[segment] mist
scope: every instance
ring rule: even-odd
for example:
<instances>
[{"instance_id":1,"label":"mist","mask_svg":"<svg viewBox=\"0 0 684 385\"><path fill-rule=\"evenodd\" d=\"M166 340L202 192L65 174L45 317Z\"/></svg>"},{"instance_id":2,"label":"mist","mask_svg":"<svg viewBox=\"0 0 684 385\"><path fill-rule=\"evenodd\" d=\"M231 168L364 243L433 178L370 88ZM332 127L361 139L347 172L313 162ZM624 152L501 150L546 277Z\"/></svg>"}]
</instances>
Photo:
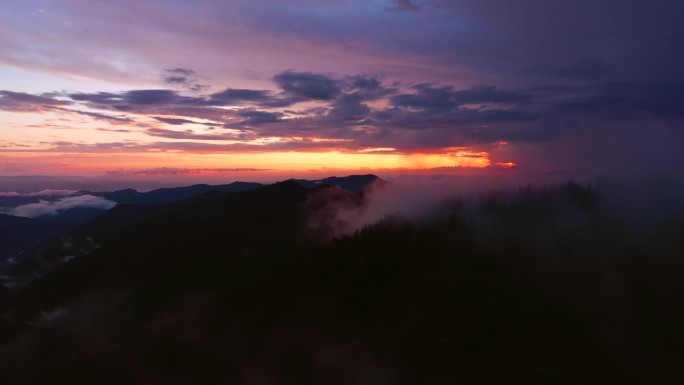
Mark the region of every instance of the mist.
<instances>
[{"instance_id":1,"label":"mist","mask_svg":"<svg viewBox=\"0 0 684 385\"><path fill-rule=\"evenodd\" d=\"M71 209L80 208L107 210L115 207L117 203L103 198L90 195L79 195L77 196L67 196L53 201L41 200L39 202L26 204L11 208L5 208L4 213L16 216L32 218L45 216L50 217L54 216L60 213Z\"/></svg>"},{"instance_id":2,"label":"mist","mask_svg":"<svg viewBox=\"0 0 684 385\"><path fill-rule=\"evenodd\" d=\"M318 191L309 202L311 209L309 227L326 239L349 235L383 221L401 221L420 226L436 225L455 219L471 228L481 237L499 239L505 235L527 238L540 250L545 249L559 237L573 236L592 237L618 237L630 242L642 241L648 243L659 236L665 227L684 219L684 185L676 179L655 178L574 180L566 179L562 176L515 174L462 176L402 176L388 183L372 185L361 197L351 198L339 190L331 189Z\"/></svg>"}]
</instances>

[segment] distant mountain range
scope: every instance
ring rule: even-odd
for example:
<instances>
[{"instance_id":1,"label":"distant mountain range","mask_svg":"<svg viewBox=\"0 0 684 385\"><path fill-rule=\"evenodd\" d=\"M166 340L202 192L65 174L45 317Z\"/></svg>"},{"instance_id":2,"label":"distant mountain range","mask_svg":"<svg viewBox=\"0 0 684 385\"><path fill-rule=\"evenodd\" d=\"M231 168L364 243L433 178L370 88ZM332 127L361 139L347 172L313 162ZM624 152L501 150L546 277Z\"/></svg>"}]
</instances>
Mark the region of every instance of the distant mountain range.
<instances>
[{"instance_id":1,"label":"distant mountain range","mask_svg":"<svg viewBox=\"0 0 684 385\"><path fill-rule=\"evenodd\" d=\"M8 215L0 214L0 267L7 258L19 256L23 251L36 245L41 242L63 233L68 230L70 226L59 221L18 217Z\"/></svg>"},{"instance_id":2,"label":"distant mountain range","mask_svg":"<svg viewBox=\"0 0 684 385\"><path fill-rule=\"evenodd\" d=\"M59 211L53 216L44 215L34 218L28 218L3 215L0 219L0 229L5 229L0 236L0 275L3 271L2 262L23 252L39 247L41 243L51 239L57 235L73 232L81 233L82 228L94 229L117 228L169 209L165 205L209 194L224 193L228 194L248 191L263 187L263 184L237 181L229 184L219 185L202 184L172 188L163 188L145 192L140 192L131 188L109 192L80 191L79 195L90 195L103 198L118 203L112 210L91 207L75 207ZM345 177L331 177L318 180L292 180L292 182L307 188L313 188L319 186L337 186L351 193L360 193L375 183L385 183L382 179L374 175L352 175ZM40 197L3 197L2 204L32 204L41 201Z\"/></svg>"},{"instance_id":3,"label":"distant mountain range","mask_svg":"<svg viewBox=\"0 0 684 385\"><path fill-rule=\"evenodd\" d=\"M139 192L133 189L127 189L110 192L88 193L92 195L99 196L118 203L133 204L165 204L189 198L198 195L210 192L235 192L251 190L263 186L261 183L238 182L222 185L215 185L199 184L190 186L171 188L163 188L154 190L147 192Z\"/></svg>"},{"instance_id":4,"label":"distant mountain range","mask_svg":"<svg viewBox=\"0 0 684 385\"><path fill-rule=\"evenodd\" d=\"M383 184L387 182L376 176L371 174L365 175L353 175L345 177L329 177L319 180L315 180L295 179L294 181L305 187L311 188L322 185L335 186L339 187L348 192L355 193L363 192L365 190L370 186L376 184Z\"/></svg>"},{"instance_id":5,"label":"distant mountain range","mask_svg":"<svg viewBox=\"0 0 684 385\"><path fill-rule=\"evenodd\" d=\"M135 204L164 204L178 201L209 192L238 192L251 190L265 185L259 183L243 182L238 181L229 184L221 185L215 185L199 184L190 186L171 188L162 188L146 192L140 192L131 188L127 189L110 192L95 192L83 191L82 193L101 197L118 203ZM319 180L294 179L295 182L305 187L310 188L322 185L337 186L349 192L356 193L361 192L374 183L384 183L383 179L371 174L365 175L354 175L343 177L329 177Z\"/></svg>"}]
</instances>

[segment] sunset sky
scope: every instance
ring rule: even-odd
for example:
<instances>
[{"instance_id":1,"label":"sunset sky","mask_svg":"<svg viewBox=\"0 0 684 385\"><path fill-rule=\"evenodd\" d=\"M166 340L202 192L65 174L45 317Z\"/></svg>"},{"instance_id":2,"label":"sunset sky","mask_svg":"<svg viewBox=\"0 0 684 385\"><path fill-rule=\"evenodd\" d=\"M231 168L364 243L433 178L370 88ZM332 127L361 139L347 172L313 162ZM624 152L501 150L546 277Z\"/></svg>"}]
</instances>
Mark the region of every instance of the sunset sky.
<instances>
[{"instance_id":1,"label":"sunset sky","mask_svg":"<svg viewBox=\"0 0 684 385\"><path fill-rule=\"evenodd\" d=\"M681 0L632 1L600 0L551 1L545 0L249 0L3 0L0 15L0 190L17 189L28 180L85 177L94 180L121 180L135 187L195 181L271 180L371 172L386 177L404 174L523 173L587 178L682 173L684 132L684 4Z\"/></svg>"}]
</instances>

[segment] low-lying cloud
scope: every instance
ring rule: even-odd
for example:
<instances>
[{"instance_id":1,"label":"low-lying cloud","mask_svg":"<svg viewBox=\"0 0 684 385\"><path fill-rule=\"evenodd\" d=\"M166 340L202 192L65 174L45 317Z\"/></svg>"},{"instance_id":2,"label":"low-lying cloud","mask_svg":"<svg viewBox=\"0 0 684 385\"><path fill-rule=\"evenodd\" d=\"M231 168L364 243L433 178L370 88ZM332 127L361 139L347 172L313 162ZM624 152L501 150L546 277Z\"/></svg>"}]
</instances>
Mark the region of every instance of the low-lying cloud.
<instances>
[{"instance_id":1,"label":"low-lying cloud","mask_svg":"<svg viewBox=\"0 0 684 385\"><path fill-rule=\"evenodd\" d=\"M90 195L79 195L77 196L67 196L54 201L42 200L36 203L32 203L19 206L5 210L5 213L16 216L32 218L41 217L51 217L68 210L76 208L80 208L106 210L113 208L117 203L103 198Z\"/></svg>"},{"instance_id":2,"label":"low-lying cloud","mask_svg":"<svg viewBox=\"0 0 684 385\"><path fill-rule=\"evenodd\" d=\"M631 235L635 238L648 237L657 232L661 225L684 217L684 184L680 181L669 179L595 180L576 183L557 175L537 176L531 179L529 175L506 174L508 175L432 176L405 176L389 183L375 185L366 191L361 199L348 199L345 194L332 189L319 191L323 196L314 198L323 203L317 204L310 219L311 228L328 237L347 235L384 220L396 220L419 224L432 224L447 220L455 215L486 234L500 225L514 230L516 224L503 221L495 212L487 209L492 202L505 212L514 212L520 202L535 202L541 206L540 216L550 218L554 223L535 223L536 229L533 234L544 234L547 230L545 226L572 231L586 231L598 223L607 228L618 222L622 226L613 230ZM530 218L519 218L523 221L534 220Z\"/></svg>"}]
</instances>

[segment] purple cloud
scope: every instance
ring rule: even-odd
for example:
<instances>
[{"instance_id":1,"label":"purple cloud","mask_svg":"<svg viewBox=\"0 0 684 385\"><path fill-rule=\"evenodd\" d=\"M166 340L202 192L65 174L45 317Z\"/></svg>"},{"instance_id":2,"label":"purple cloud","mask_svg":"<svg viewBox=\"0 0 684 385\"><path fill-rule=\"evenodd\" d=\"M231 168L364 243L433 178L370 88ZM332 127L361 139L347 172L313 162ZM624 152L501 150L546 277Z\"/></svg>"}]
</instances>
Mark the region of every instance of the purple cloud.
<instances>
[{"instance_id":1,"label":"purple cloud","mask_svg":"<svg viewBox=\"0 0 684 385\"><path fill-rule=\"evenodd\" d=\"M0 66L66 79L88 79L88 88L54 86L65 91L48 94L39 88L51 86L31 82L34 93L9 85L0 94L1 111L46 114L44 119L69 119L76 115L117 124L149 136L149 142L84 144L67 137L35 140L73 151L125 151L135 146L149 150L207 148L226 152L250 146L257 140L279 138L259 149L286 148L309 150L313 145L292 138L327 139L326 146L352 151L372 147L391 147L401 151L440 151L453 146L473 146L531 161L555 158L568 167L562 144L581 154L581 142L628 145L652 144L639 158L678 160L677 155L660 155L661 146L669 154L684 125L684 51L679 48L684 38L682 1L659 0L654 3L581 0L557 3L538 1L479 0L283 1L267 0L194 3L121 0L114 5L82 0L55 3L32 0L11 0L0 12L3 37L0 41ZM23 126L27 133L66 122L48 122ZM578 164L604 161L595 149ZM497 147L499 142L509 142L509 154ZM629 150L615 151L613 156L634 155ZM26 134L11 126L13 137ZM159 144L158 137L175 143ZM19 144L13 144L7 151L17 151ZM221 140L242 141L225 145Z\"/></svg>"},{"instance_id":2,"label":"purple cloud","mask_svg":"<svg viewBox=\"0 0 684 385\"><path fill-rule=\"evenodd\" d=\"M119 93L75 93L64 95L72 100L63 103L79 104L102 111L61 110L112 122L141 124L148 135L179 140L250 141L266 137L314 137L335 140L346 140L346 148L391 147L408 151L422 149L433 151L452 146L485 146L502 141L517 143L538 143L551 141L571 133L587 121L600 117L615 125L640 114L648 114L653 119L680 119L684 117L680 107L684 101L684 85L679 83L600 83L584 85L562 85L509 89L488 85L458 89L451 85L420 83L397 93L396 87L388 87L376 78L357 75L335 79L322 74L287 72L277 75L274 82L282 88L284 93L301 102L305 98L320 104L317 108L291 111L282 107L262 107L286 97L269 91L231 88L205 96L186 96L172 90L135 90ZM173 126L199 124L218 130L214 132L204 132L193 129L180 131L144 126L145 118ZM44 96L25 94L18 96L8 94L29 104L35 103L34 109L46 104L61 102ZM107 113L107 110L119 111L123 102L130 117ZM239 130L239 134L222 129ZM418 132L399 134L405 130ZM371 102L385 102L372 106ZM302 144L302 148L309 148L309 144Z\"/></svg>"},{"instance_id":3,"label":"purple cloud","mask_svg":"<svg viewBox=\"0 0 684 385\"><path fill-rule=\"evenodd\" d=\"M340 82L324 75L306 72L299 72L287 71L274 76L275 83L285 92L299 98L328 101L334 99L341 91Z\"/></svg>"},{"instance_id":4,"label":"purple cloud","mask_svg":"<svg viewBox=\"0 0 684 385\"><path fill-rule=\"evenodd\" d=\"M393 7L390 9L405 11L417 11L421 8L417 5L411 0L393 0Z\"/></svg>"},{"instance_id":5,"label":"purple cloud","mask_svg":"<svg viewBox=\"0 0 684 385\"><path fill-rule=\"evenodd\" d=\"M0 90L0 110L16 112L39 112L42 110L47 110L56 108L60 106L65 106L71 104L71 102L57 99L48 96L36 95L20 92L16 92L5 90Z\"/></svg>"}]
</instances>

